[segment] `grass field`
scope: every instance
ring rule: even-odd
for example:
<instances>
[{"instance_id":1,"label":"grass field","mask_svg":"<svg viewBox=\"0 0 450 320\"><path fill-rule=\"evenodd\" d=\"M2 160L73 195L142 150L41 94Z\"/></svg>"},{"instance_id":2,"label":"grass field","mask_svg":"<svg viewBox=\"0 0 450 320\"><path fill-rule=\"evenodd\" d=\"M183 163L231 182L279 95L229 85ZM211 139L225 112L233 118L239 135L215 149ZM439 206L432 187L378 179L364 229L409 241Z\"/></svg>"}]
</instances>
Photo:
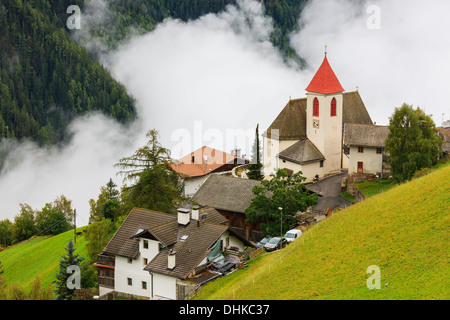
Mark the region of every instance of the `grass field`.
<instances>
[{"instance_id":1,"label":"grass field","mask_svg":"<svg viewBox=\"0 0 450 320\"><path fill-rule=\"evenodd\" d=\"M389 282L389 299L450 299L450 278L449 274L450 250L449 232L450 228L450 167L448 165L425 176L393 188L337 213L304 233L300 238L283 250L262 256L247 268L236 272L231 275L214 281L202 288L196 299L226 300L230 299L245 300L339 299L387 299L385 284ZM366 272L370 266L378 266L381 271L381 289L371 289L367 288L367 281L372 274Z\"/></svg>"},{"instance_id":2,"label":"grass field","mask_svg":"<svg viewBox=\"0 0 450 320\"><path fill-rule=\"evenodd\" d=\"M31 283L36 277L39 277L43 286L49 285L55 278L59 265L60 256L66 253L65 248L71 238L73 242L73 230L51 237L36 237L8 248L0 253L0 260L3 266L4 274L6 278L7 284L16 283L27 291ZM82 256L87 257L86 243L83 236L77 238L76 249L75 254ZM78 229L80 232L83 228Z\"/></svg>"}]
</instances>

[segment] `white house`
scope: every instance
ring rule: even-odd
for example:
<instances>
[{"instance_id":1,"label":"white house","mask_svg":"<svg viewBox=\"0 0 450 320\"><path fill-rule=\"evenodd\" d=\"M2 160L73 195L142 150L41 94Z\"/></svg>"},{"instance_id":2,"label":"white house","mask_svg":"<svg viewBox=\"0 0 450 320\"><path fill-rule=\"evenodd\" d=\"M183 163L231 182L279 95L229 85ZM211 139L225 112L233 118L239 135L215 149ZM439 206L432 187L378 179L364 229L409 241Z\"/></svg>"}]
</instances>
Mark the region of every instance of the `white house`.
<instances>
[{"instance_id":1,"label":"white house","mask_svg":"<svg viewBox=\"0 0 450 320\"><path fill-rule=\"evenodd\" d=\"M331 67L325 54L324 61L306 89L307 98L299 99L291 99L263 135L264 139L264 173L267 178L277 169L288 169L294 172L302 171L303 175L311 182L316 176L320 177L339 172L343 169L348 168L348 160L343 153L343 128L345 123L372 124L372 121L358 91L345 93L339 81Z\"/></svg>"},{"instance_id":2,"label":"white house","mask_svg":"<svg viewBox=\"0 0 450 320\"><path fill-rule=\"evenodd\" d=\"M148 299L184 299L187 293L186 288L195 283L195 277L202 273L202 281L215 277L220 273L205 271L207 266L214 262L221 266L227 266L225 258L220 252L231 246L242 251L247 246L254 246L230 229L225 218L213 208L195 208L191 209L179 209L176 215L135 208L131 211L98 258L96 265L98 269L100 297L112 292L118 295ZM186 283L187 278L191 280L191 284Z\"/></svg>"},{"instance_id":3,"label":"white house","mask_svg":"<svg viewBox=\"0 0 450 320\"><path fill-rule=\"evenodd\" d=\"M385 143L389 133L389 128L386 126L351 124L345 124L343 142L345 155L349 160L348 173L349 175L361 173L362 174L370 174L384 176L390 172L388 165L386 162Z\"/></svg>"}]
</instances>

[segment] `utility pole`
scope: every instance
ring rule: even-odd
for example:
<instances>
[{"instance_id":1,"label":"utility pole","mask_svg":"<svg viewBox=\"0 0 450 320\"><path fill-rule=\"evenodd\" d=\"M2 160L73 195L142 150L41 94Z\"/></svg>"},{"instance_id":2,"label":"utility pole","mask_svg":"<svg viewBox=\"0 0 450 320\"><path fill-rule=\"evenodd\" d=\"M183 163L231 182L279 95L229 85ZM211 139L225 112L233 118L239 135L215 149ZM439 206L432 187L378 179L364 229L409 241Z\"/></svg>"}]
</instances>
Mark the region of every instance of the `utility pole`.
<instances>
[{"instance_id":1,"label":"utility pole","mask_svg":"<svg viewBox=\"0 0 450 320\"><path fill-rule=\"evenodd\" d=\"M76 209L74 209L74 242L76 245Z\"/></svg>"}]
</instances>

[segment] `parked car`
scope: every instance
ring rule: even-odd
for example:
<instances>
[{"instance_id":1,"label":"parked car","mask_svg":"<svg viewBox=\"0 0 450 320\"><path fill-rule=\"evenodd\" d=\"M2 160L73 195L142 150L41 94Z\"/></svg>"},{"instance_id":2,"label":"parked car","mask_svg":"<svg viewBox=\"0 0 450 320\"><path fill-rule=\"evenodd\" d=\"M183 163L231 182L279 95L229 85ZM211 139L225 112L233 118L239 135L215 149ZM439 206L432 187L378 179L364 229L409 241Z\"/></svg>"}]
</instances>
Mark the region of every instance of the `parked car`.
<instances>
[{"instance_id":1,"label":"parked car","mask_svg":"<svg viewBox=\"0 0 450 320\"><path fill-rule=\"evenodd\" d=\"M259 241L256 245L256 249L257 248L263 247L267 242L269 242L272 237L271 236L267 236L265 237Z\"/></svg>"},{"instance_id":2,"label":"parked car","mask_svg":"<svg viewBox=\"0 0 450 320\"><path fill-rule=\"evenodd\" d=\"M286 239L288 243L292 242L302 235L302 231L297 229L294 229L287 231L285 235L284 236Z\"/></svg>"},{"instance_id":3,"label":"parked car","mask_svg":"<svg viewBox=\"0 0 450 320\"><path fill-rule=\"evenodd\" d=\"M270 239L270 241L265 244L264 247L266 251L272 251L283 248L288 244L287 240L283 237L274 237Z\"/></svg>"}]
</instances>

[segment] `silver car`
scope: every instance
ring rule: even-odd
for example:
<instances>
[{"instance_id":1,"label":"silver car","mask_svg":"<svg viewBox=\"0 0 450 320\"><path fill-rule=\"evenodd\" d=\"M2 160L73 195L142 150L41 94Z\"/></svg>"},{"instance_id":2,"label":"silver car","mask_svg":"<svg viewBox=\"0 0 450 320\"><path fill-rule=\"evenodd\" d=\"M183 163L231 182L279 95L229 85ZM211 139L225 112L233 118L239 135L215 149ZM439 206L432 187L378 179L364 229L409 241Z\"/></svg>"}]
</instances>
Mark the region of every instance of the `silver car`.
<instances>
[{"instance_id":1,"label":"silver car","mask_svg":"<svg viewBox=\"0 0 450 320\"><path fill-rule=\"evenodd\" d=\"M283 237L274 237L268 242L264 245L265 250L269 252L272 251L283 248L287 245L287 240Z\"/></svg>"}]
</instances>

